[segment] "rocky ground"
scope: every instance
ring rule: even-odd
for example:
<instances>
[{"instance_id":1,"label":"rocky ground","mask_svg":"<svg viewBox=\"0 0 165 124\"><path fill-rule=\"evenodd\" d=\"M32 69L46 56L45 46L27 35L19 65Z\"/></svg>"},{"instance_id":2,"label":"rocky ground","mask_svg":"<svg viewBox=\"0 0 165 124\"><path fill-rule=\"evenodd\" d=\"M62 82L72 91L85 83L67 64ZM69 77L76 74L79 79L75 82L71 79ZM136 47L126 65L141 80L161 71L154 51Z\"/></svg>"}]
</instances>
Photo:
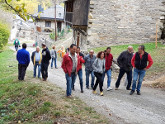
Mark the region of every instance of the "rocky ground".
<instances>
[{"instance_id":1,"label":"rocky ground","mask_svg":"<svg viewBox=\"0 0 165 124\"><path fill-rule=\"evenodd\" d=\"M125 87L122 82L119 90L106 91L106 81L105 79L104 86L104 95L103 97L99 96L99 90L97 95L92 94L92 90L85 89L85 85L84 88L84 94L80 93L80 91L79 80L77 79L75 85L75 89L77 90L73 92L73 97L78 97L83 101L89 106L93 108L99 113L105 116L112 122L116 124L121 124L125 123L126 124L128 123L133 124L131 123L138 124L149 124L147 123L154 124L164 124L165 122L165 92L160 90L154 89L147 87L142 87L141 91L142 95L140 96L139 96L135 94L131 96L129 95L129 91L125 90ZM61 65L59 61L58 63L58 69L50 69L50 66L49 69L49 76L48 81L55 85L59 86L60 87L64 90L66 89L66 83L65 76L61 68L60 67ZM112 80L112 84L113 90L115 85L115 81L113 78ZM33 69L32 63L31 63L28 69L31 70ZM30 47L27 49L31 52L35 49ZM84 85L85 83L85 75L84 77ZM14 49L14 46L9 48Z\"/></svg>"}]
</instances>

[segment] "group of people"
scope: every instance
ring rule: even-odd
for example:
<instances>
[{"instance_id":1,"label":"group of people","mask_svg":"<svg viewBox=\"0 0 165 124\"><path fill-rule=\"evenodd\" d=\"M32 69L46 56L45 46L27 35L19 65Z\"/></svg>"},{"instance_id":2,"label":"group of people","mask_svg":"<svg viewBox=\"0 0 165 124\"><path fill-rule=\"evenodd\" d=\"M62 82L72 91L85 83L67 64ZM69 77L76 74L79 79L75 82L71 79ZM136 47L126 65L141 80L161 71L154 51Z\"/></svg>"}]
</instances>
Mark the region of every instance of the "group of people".
<instances>
[{"instance_id":1,"label":"group of people","mask_svg":"<svg viewBox=\"0 0 165 124\"><path fill-rule=\"evenodd\" d=\"M36 47L36 51L33 52L31 57L32 63L33 61L34 68L33 77L36 77L36 70L38 67L38 78L40 78L40 74L41 72L43 81L46 81L48 77L48 70L49 62L51 58L53 59L53 57L52 58L50 52L49 50L43 42L42 47L43 48L42 52L40 52L40 48L38 47ZM22 81L22 79L23 81L26 73L26 70L30 62L30 53L26 50L27 46L27 44L25 43L22 44L22 49L18 50L17 54L18 68L18 79Z\"/></svg>"},{"instance_id":2,"label":"group of people","mask_svg":"<svg viewBox=\"0 0 165 124\"><path fill-rule=\"evenodd\" d=\"M99 85L100 91L100 95L103 96L103 85L105 76L107 73L107 91L112 90L111 83L111 68L113 60L113 56L111 53L111 49L109 46L105 51L101 51L95 56L93 50L90 50L89 54L84 57L80 51L80 48L78 47L74 44L72 44L69 49L69 51L65 56L64 54L62 65L63 70L65 73L67 87L66 89L66 93L67 97L72 97L72 89L74 92L75 88L76 87L74 87L77 75L79 77L81 93L83 93L83 87L82 68L83 62L85 66L86 80L86 88L89 89L89 77L91 74L91 87L93 91L94 94L96 94L96 90L98 85ZM120 82L125 73L127 74L127 79L128 83L126 89L127 90L131 90L130 95L132 95L135 91L137 88L137 95L141 95L140 91L143 79L145 75L147 69L148 69L152 66L153 62L151 55L146 52L145 51L145 47L144 45L140 45L137 52L134 55L134 51L132 46L129 46L127 50L122 52L119 56L117 60L117 63L120 68L120 71L115 86L115 90L119 90L118 89L120 85ZM96 77L96 82L94 83L95 79ZM134 69L133 73L132 75L132 69L133 71ZM131 87L132 84L132 89ZM133 74L133 78L132 77Z\"/></svg>"},{"instance_id":3,"label":"group of people","mask_svg":"<svg viewBox=\"0 0 165 124\"><path fill-rule=\"evenodd\" d=\"M103 85L105 76L107 75L107 91L112 90L111 83L111 73L112 69L113 56L111 53L111 48L109 47L104 51L100 51L95 57L93 49L92 51L91 49L85 57L83 53L81 53L80 47L78 47L74 44L72 44L69 49L68 47L66 54L64 50L60 50L62 51L62 68L65 73L66 83L66 96L68 97L72 97L72 89L74 92L75 88L75 84L77 76L78 76L80 84L80 89L82 94L84 92L83 87L83 69L82 67L84 63L85 67L86 83L86 88L89 89L89 85L92 89L94 94L96 94L96 90L98 85L99 85L100 91L100 95L103 96ZM120 82L125 73L127 74L127 81L128 81L127 85L126 90L131 90L130 95L132 95L135 91L137 88L137 94L140 95L140 91L143 79L145 75L147 69L148 69L152 66L153 62L151 55L146 52L145 51L145 47L144 45L140 45L137 52L134 55L134 51L132 46L129 46L127 50L122 52L119 56L117 60L117 63L120 68L119 74L115 86L115 90L119 89L120 83ZM42 52L40 52L40 48L36 46L36 50L32 53L31 59L33 63L34 66L34 70L33 77L36 77L36 70L38 67L38 78L40 78L40 72L42 75L42 81L46 81L48 77L48 70L50 59L51 61L51 67L53 70L53 64L57 70L57 53L59 53L59 51L56 52L55 46L53 46L51 52L43 42L42 47ZM26 50L27 46L24 42L22 45L22 49L18 50L17 54L18 66L18 79L20 80L24 80L26 70L30 62L30 53ZM89 78L91 75L91 83L89 83ZM132 72L133 69L133 74ZM96 77L96 82L95 80ZM131 87L132 84L132 89Z\"/></svg>"}]
</instances>

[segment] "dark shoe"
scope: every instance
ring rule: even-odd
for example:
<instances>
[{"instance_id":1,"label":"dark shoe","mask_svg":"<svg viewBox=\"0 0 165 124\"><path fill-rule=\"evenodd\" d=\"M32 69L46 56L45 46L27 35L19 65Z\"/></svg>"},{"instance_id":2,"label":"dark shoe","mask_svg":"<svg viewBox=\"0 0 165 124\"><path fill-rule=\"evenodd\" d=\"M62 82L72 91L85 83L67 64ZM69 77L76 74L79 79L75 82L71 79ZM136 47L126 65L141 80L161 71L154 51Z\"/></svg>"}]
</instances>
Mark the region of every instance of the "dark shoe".
<instances>
[{"instance_id":1,"label":"dark shoe","mask_svg":"<svg viewBox=\"0 0 165 124\"><path fill-rule=\"evenodd\" d=\"M43 78L42 80L45 81L47 80Z\"/></svg>"},{"instance_id":2,"label":"dark shoe","mask_svg":"<svg viewBox=\"0 0 165 124\"><path fill-rule=\"evenodd\" d=\"M133 95L135 91L131 90L130 95Z\"/></svg>"},{"instance_id":3,"label":"dark shoe","mask_svg":"<svg viewBox=\"0 0 165 124\"><path fill-rule=\"evenodd\" d=\"M73 91L75 91L75 88L72 88Z\"/></svg>"},{"instance_id":4,"label":"dark shoe","mask_svg":"<svg viewBox=\"0 0 165 124\"><path fill-rule=\"evenodd\" d=\"M118 87L115 87L115 90L118 90Z\"/></svg>"},{"instance_id":5,"label":"dark shoe","mask_svg":"<svg viewBox=\"0 0 165 124\"><path fill-rule=\"evenodd\" d=\"M82 91L81 89L81 93L84 93L83 89Z\"/></svg>"},{"instance_id":6,"label":"dark shoe","mask_svg":"<svg viewBox=\"0 0 165 124\"><path fill-rule=\"evenodd\" d=\"M127 87L126 90L133 90L130 88L128 89Z\"/></svg>"},{"instance_id":7,"label":"dark shoe","mask_svg":"<svg viewBox=\"0 0 165 124\"><path fill-rule=\"evenodd\" d=\"M68 96L65 97L69 98L72 98L72 95Z\"/></svg>"},{"instance_id":8,"label":"dark shoe","mask_svg":"<svg viewBox=\"0 0 165 124\"><path fill-rule=\"evenodd\" d=\"M86 88L87 89L89 89L88 85Z\"/></svg>"},{"instance_id":9,"label":"dark shoe","mask_svg":"<svg viewBox=\"0 0 165 124\"><path fill-rule=\"evenodd\" d=\"M140 91L137 91L137 95L141 95Z\"/></svg>"}]
</instances>

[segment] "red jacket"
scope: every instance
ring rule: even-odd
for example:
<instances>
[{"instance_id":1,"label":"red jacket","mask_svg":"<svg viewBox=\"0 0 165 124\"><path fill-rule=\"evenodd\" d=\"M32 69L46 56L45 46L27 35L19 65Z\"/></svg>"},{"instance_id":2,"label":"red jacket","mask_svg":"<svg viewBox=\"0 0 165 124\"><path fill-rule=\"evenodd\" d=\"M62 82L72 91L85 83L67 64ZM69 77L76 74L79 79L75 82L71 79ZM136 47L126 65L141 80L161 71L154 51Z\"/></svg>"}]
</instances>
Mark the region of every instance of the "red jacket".
<instances>
[{"instance_id":1,"label":"red jacket","mask_svg":"<svg viewBox=\"0 0 165 124\"><path fill-rule=\"evenodd\" d=\"M145 68L148 69L152 66L153 62L152 58L150 54L148 54L148 61L149 63L147 67ZM135 59L136 55L135 53L131 61L132 66L135 68ZM140 53L140 57L142 60L142 55Z\"/></svg>"},{"instance_id":2,"label":"red jacket","mask_svg":"<svg viewBox=\"0 0 165 124\"><path fill-rule=\"evenodd\" d=\"M64 72L69 74L69 76L71 76L73 65L72 59L69 54L68 52L65 56L64 54L62 65L62 67ZM85 61L81 56L77 55L77 70L76 68L77 73L81 68L82 70L82 63L85 63Z\"/></svg>"},{"instance_id":3,"label":"red jacket","mask_svg":"<svg viewBox=\"0 0 165 124\"><path fill-rule=\"evenodd\" d=\"M77 73L81 68L82 70L82 64L86 62L85 61L82 56L78 55L77 56Z\"/></svg>"},{"instance_id":4,"label":"red jacket","mask_svg":"<svg viewBox=\"0 0 165 124\"><path fill-rule=\"evenodd\" d=\"M105 58L106 62L105 61L106 70L109 70L110 69L112 65L113 57L111 53L110 54L106 54Z\"/></svg>"}]
</instances>

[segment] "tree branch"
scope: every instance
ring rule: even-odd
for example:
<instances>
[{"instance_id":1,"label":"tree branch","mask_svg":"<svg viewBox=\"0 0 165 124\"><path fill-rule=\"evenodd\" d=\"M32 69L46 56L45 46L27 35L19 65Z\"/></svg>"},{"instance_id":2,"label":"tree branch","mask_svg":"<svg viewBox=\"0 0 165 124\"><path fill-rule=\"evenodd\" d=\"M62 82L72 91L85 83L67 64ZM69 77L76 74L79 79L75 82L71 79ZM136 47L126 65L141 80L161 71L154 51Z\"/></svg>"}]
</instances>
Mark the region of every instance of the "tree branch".
<instances>
[{"instance_id":1,"label":"tree branch","mask_svg":"<svg viewBox=\"0 0 165 124\"><path fill-rule=\"evenodd\" d=\"M23 17L24 16L20 14L19 11L16 10L13 6L9 4L7 0L5 0L5 3L13 10L14 10L15 13L24 20L27 20ZM27 14L27 15L32 17L32 15L31 14Z\"/></svg>"}]
</instances>

